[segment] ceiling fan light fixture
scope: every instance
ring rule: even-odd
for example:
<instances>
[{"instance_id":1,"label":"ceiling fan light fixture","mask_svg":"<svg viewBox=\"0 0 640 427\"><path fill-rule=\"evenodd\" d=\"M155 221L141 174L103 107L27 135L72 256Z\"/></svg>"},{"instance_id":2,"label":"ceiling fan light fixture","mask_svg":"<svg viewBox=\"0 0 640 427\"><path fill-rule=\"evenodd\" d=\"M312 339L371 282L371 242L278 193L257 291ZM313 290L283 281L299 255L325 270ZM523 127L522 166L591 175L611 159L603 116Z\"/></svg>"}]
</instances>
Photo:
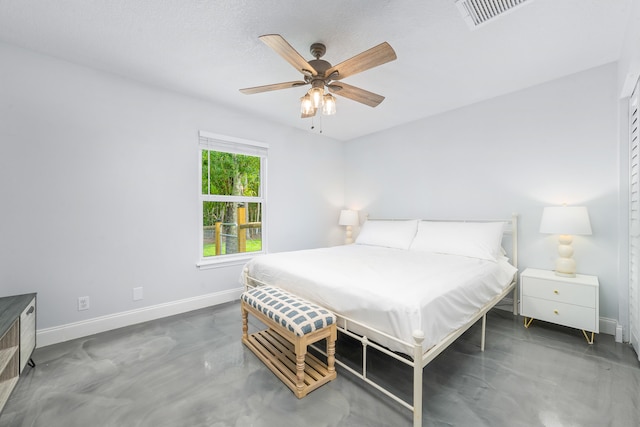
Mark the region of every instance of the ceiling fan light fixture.
<instances>
[{"instance_id":1,"label":"ceiling fan light fixture","mask_svg":"<svg viewBox=\"0 0 640 427\"><path fill-rule=\"evenodd\" d=\"M308 93L310 96L313 103L314 108L320 108L322 105L323 98L324 94L324 90L322 86L315 86L310 89Z\"/></svg>"},{"instance_id":2,"label":"ceiling fan light fixture","mask_svg":"<svg viewBox=\"0 0 640 427\"><path fill-rule=\"evenodd\" d=\"M301 101L301 112L303 116L306 116L313 115L315 108L311 97L308 92L307 94L300 99Z\"/></svg>"},{"instance_id":3,"label":"ceiling fan light fixture","mask_svg":"<svg viewBox=\"0 0 640 427\"><path fill-rule=\"evenodd\" d=\"M335 97L330 94L325 94L323 98L323 107L322 111L323 115L334 115L336 112L336 101Z\"/></svg>"}]
</instances>

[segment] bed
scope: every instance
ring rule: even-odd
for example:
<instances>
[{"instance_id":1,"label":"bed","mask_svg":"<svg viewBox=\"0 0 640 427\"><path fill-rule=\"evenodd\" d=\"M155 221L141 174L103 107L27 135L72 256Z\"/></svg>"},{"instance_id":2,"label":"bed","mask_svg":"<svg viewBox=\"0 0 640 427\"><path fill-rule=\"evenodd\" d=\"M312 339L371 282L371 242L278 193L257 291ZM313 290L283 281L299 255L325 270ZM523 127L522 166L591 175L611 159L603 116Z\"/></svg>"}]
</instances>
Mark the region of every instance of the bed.
<instances>
[{"instance_id":1,"label":"bed","mask_svg":"<svg viewBox=\"0 0 640 427\"><path fill-rule=\"evenodd\" d=\"M477 321L482 319L481 350L484 350L486 313L508 295L513 292L513 313L517 314L517 215L507 220L481 221L369 220L364 223L354 245L264 255L256 257L246 264L241 279L246 287L266 285L277 286L301 297L331 310L337 315L340 332L360 341L363 346L362 370L358 371L336 360L338 364L413 412L415 426L422 425L422 371L424 367ZM368 348L373 348L413 367L413 402L407 402L368 377L366 360Z\"/></svg>"}]
</instances>

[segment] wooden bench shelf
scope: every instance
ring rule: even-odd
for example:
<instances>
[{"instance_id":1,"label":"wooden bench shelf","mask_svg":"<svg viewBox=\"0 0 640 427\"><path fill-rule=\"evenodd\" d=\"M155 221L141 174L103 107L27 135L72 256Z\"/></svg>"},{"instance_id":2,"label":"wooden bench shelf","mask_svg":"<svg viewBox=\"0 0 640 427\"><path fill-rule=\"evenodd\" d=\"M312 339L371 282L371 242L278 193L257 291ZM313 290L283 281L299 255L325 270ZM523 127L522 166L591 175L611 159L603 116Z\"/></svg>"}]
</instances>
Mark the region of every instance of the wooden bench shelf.
<instances>
[{"instance_id":1,"label":"wooden bench shelf","mask_svg":"<svg viewBox=\"0 0 640 427\"><path fill-rule=\"evenodd\" d=\"M294 345L287 340L272 329L268 329L249 335L247 346L268 366L292 391L296 391L297 370L296 363L296 357ZM336 377L335 371L329 372L327 365L310 353L305 354L304 380L306 392L307 393L312 391Z\"/></svg>"}]
</instances>

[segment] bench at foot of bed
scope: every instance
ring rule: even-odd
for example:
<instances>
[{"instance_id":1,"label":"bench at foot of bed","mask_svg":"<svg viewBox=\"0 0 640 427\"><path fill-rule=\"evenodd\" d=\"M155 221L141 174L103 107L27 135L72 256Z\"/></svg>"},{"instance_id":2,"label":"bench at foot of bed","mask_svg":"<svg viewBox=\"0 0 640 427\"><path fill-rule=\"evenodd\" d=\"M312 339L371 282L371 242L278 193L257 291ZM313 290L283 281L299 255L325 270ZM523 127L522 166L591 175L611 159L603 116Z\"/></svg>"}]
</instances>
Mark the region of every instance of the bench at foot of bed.
<instances>
[{"instance_id":1,"label":"bench at foot of bed","mask_svg":"<svg viewBox=\"0 0 640 427\"><path fill-rule=\"evenodd\" d=\"M300 398L324 384L336 378L335 363L335 342L337 337L336 320L335 315L328 310L272 286L265 286L251 289L243 293L240 299L241 305L243 328L242 342L277 376ZM307 352L307 346L323 339L327 339L327 364ZM248 335L248 312L267 325L268 329Z\"/></svg>"}]
</instances>

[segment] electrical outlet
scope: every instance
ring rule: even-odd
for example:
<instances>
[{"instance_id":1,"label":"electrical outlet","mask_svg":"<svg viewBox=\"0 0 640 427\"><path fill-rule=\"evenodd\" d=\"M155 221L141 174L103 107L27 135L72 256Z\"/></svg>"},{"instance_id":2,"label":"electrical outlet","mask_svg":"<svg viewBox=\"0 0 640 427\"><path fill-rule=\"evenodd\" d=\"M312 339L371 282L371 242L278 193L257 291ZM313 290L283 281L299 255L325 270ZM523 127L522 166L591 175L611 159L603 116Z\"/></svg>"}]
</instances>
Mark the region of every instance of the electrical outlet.
<instances>
[{"instance_id":1,"label":"electrical outlet","mask_svg":"<svg viewBox=\"0 0 640 427\"><path fill-rule=\"evenodd\" d=\"M143 298L143 287L135 287L137 288L133 288L133 301L142 300Z\"/></svg>"},{"instance_id":2,"label":"electrical outlet","mask_svg":"<svg viewBox=\"0 0 640 427\"><path fill-rule=\"evenodd\" d=\"M88 310L90 307L90 300L89 296L78 297L78 311Z\"/></svg>"}]
</instances>

